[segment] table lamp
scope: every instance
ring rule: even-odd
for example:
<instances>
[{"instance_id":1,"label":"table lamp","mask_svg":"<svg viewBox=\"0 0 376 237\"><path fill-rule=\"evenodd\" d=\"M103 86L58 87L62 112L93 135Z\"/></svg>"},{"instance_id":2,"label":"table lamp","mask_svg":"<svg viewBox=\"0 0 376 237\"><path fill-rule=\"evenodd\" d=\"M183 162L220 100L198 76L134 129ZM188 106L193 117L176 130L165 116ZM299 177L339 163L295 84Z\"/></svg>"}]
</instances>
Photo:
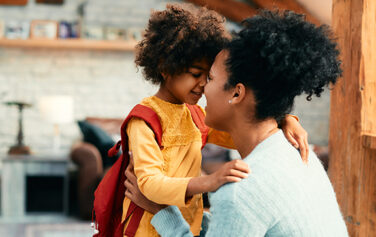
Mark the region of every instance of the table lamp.
<instances>
[{"instance_id":1,"label":"table lamp","mask_svg":"<svg viewBox=\"0 0 376 237\"><path fill-rule=\"evenodd\" d=\"M74 121L73 112L73 97L67 96L53 95L55 96L44 96L39 99L39 109L41 113L43 119L53 124L54 126L53 152L58 153L60 150L60 130L59 125L64 124L70 123Z\"/></svg>"},{"instance_id":2,"label":"table lamp","mask_svg":"<svg viewBox=\"0 0 376 237\"><path fill-rule=\"evenodd\" d=\"M17 106L19 111L19 116L18 121L19 125L18 128L18 132L16 144L11 147L8 152L8 154L12 155L29 154L31 153L29 147L24 144L23 139L24 138L23 131L23 109L26 108L31 107L31 104L19 101L8 101L10 102L5 102L6 105L11 106Z\"/></svg>"}]
</instances>

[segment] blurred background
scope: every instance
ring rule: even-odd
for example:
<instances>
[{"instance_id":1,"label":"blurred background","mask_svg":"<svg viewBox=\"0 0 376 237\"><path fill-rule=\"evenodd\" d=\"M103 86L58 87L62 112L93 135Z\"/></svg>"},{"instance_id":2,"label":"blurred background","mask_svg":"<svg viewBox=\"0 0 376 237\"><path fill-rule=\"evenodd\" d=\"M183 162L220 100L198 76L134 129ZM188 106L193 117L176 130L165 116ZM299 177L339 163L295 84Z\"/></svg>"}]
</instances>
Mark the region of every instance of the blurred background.
<instances>
[{"instance_id":1,"label":"blurred background","mask_svg":"<svg viewBox=\"0 0 376 237\"><path fill-rule=\"evenodd\" d=\"M241 1L231 0L183 1L143 0L0 0L0 200L0 236L90 236L94 233L90 226L93 193L98 182L114 161L106 157L106 152L119 138L119 128L122 120L141 99L154 94L157 88L143 81L141 72L134 65L134 46L139 41L152 9L164 9L167 2L189 2L215 9L227 18L227 26L230 31L238 29L240 19L255 14L257 9L275 7L293 10L307 14L309 20L317 24L324 23L330 25L332 0L245 0ZM330 94L328 90L319 98L314 98L309 104L304 97L297 98L293 114L299 116L302 125L309 133L309 142L327 165L327 158ZM208 146L204 151L203 172L210 173L223 161L237 158L237 153ZM199 104L205 105L204 97Z\"/></svg>"}]
</instances>

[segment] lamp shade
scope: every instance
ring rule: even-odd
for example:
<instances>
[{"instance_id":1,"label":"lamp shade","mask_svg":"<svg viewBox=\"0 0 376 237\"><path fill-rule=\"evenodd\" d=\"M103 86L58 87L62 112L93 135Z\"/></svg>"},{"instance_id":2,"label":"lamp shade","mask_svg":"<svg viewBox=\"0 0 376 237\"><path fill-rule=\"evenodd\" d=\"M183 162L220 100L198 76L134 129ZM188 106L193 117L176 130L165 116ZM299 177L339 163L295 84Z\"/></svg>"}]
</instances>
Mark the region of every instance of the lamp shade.
<instances>
[{"instance_id":1,"label":"lamp shade","mask_svg":"<svg viewBox=\"0 0 376 237\"><path fill-rule=\"evenodd\" d=\"M73 98L69 96L59 96L55 95L57 96L45 96L40 98L38 103L40 112L41 112L42 118L54 124L59 124L70 123L74 121L73 112Z\"/></svg>"}]
</instances>

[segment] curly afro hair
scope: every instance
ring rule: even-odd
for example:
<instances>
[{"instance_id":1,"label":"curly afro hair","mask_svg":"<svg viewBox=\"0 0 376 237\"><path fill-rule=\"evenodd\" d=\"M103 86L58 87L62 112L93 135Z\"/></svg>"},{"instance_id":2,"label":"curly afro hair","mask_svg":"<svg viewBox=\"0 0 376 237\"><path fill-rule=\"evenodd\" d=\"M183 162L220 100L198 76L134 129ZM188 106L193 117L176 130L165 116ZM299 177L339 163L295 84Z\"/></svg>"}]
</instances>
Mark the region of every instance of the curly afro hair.
<instances>
[{"instance_id":1,"label":"curly afro hair","mask_svg":"<svg viewBox=\"0 0 376 237\"><path fill-rule=\"evenodd\" d=\"M268 118L274 118L278 121L292 110L295 97L303 93L308 94L307 100L311 100L313 94L319 97L323 91L323 87L336 82L337 78L341 76L342 71L340 67L341 62L338 58L339 52L337 45L333 40L328 26L324 25L318 27L306 21L304 15L297 14L291 11L268 11L264 10L258 15L243 21L243 28L225 48L230 52L226 65L230 77L224 89L230 88L241 82L254 93L256 104L255 113L256 119L262 120Z\"/></svg>"},{"instance_id":2,"label":"curly afro hair","mask_svg":"<svg viewBox=\"0 0 376 237\"><path fill-rule=\"evenodd\" d=\"M190 67L193 63L204 59L211 63L213 62L216 55L224 46L229 40L229 34L226 32L224 23L225 19L215 12L202 7L195 7L191 4L168 4L165 10L152 12L142 40L136 47L136 57L135 62L137 66L142 67L142 71L146 80L150 81L154 84L161 84L164 80L161 73L165 73L169 75L175 75L183 72Z\"/></svg>"}]
</instances>

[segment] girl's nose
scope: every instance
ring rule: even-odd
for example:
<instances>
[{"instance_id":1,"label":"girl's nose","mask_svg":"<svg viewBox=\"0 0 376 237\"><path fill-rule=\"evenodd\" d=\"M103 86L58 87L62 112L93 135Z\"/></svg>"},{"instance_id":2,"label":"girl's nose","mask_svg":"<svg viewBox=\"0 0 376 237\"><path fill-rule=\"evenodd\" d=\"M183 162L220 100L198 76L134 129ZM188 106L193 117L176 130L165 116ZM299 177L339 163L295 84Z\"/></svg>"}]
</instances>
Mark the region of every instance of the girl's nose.
<instances>
[{"instance_id":1,"label":"girl's nose","mask_svg":"<svg viewBox=\"0 0 376 237\"><path fill-rule=\"evenodd\" d=\"M207 83L206 77L202 77L199 83L199 86L204 87L205 87L205 86Z\"/></svg>"}]
</instances>

